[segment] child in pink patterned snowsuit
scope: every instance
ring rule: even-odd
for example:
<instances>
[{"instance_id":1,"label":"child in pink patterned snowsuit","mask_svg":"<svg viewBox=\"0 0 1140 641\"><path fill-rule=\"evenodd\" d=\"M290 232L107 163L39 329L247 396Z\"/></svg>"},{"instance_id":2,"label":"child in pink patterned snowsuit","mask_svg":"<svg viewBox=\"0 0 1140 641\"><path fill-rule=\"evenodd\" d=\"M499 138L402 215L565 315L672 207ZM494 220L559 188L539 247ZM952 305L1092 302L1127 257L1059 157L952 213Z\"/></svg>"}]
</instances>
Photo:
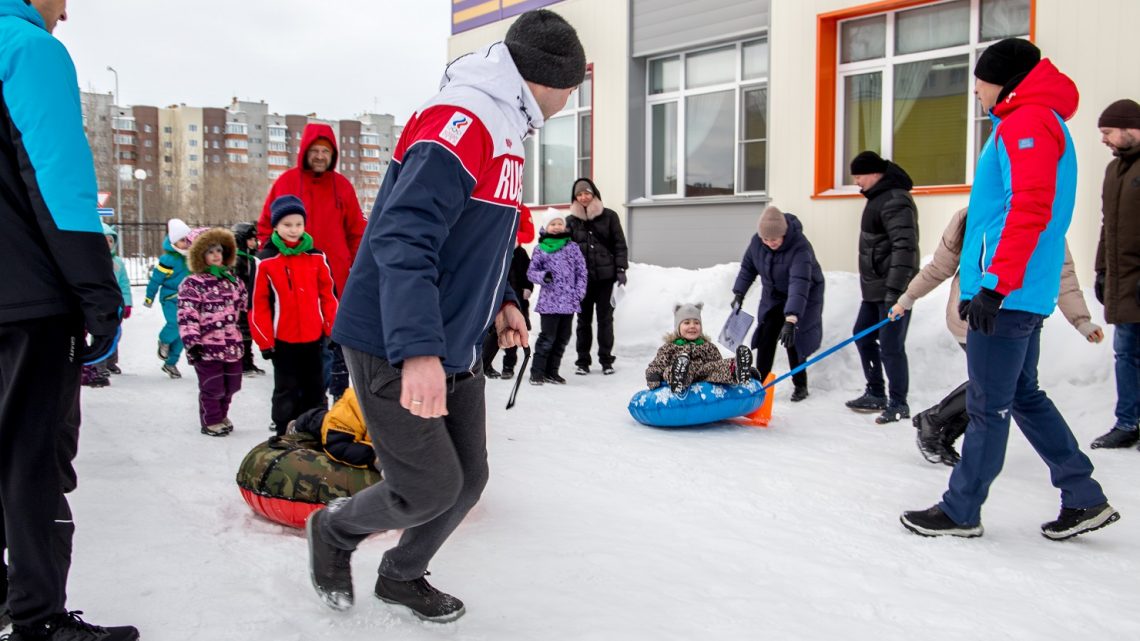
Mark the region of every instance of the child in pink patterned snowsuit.
<instances>
[{"instance_id":1,"label":"child in pink patterned snowsuit","mask_svg":"<svg viewBox=\"0 0 1140 641\"><path fill-rule=\"evenodd\" d=\"M236 240L229 230L215 228L203 232L195 237L188 252L187 261L191 274L181 283L178 293L178 327L190 364L195 368L199 382L199 400L201 433L212 436L226 436L234 429L228 413L232 397L241 388L242 376L243 339L238 324L239 314L247 310L246 287L230 270L236 259Z\"/></svg>"}]
</instances>

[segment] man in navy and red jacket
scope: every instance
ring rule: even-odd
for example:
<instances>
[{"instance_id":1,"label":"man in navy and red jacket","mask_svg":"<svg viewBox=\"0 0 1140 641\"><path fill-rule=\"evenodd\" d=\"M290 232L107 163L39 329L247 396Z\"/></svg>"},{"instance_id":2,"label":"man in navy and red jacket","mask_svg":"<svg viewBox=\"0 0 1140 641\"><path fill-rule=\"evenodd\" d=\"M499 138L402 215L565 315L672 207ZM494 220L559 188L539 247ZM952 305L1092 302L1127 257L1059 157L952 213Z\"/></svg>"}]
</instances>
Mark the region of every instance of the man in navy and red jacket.
<instances>
[{"instance_id":1,"label":"man in navy and red jacket","mask_svg":"<svg viewBox=\"0 0 1140 641\"><path fill-rule=\"evenodd\" d=\"M977 60L975 93L995 125L979 156L970 200L960 264L962 318L969 321L967 356L970 383L966 394L969 419L960 462L955 466L941 503L924 511L905 512L901 518L905 527L919 535L981 536L981 510L990 486L1003 466L1011 416L1049 468L1053 485L1062 492L1060 517L1041 526L1042 535L1058 541L1105 526L1120 518L1092 476L1093 468L1058 409L1038 386L1037 373L1042 321L1053 312L1058 297L1061 270L1065 257L1065 237L1074 207L1077 165L1075 150L1065 122L1077 111L1078 88L1028 41L1010 38L991 45Z\"/></svg>"},{"instance_id":2,"label":"man in navy and red jacket","mask_svg":"<svg viewBox=\"0 0 1140 641\"><path fill-rule=\"evenodd\" d=\"M354 602L349 557L360 542L376 531L404 529L398 545L384 553L374 594L384 601L408 606L419 618L448 622L464 614L463 602L428 585L424 577L431 558L478 500L488 478L484 381L479 365L483 335L494 322L503 348L527 344L528 332L507 279L515 239L522 188L525 138L559 110L585 75L586 57L574 29L554 12L539 10L521 14L504 39L453 61L445 71L441 91L409 119L396 148L342 299L333 337L341 345L385 479L327 510L316 511L307 523L312 581L320 597L333 608L346 609Z\"/></svg>"},{"instance_id":3,"label":"man in navy and red jacket","mask_svg":"<svg viewBox=\"0 0 1140 641\"><path fill-rule=\"evenodd\" d=\"M76 488L76 473L72 465L79 434L81 365L103 361L115 348L123 303L98 215L94 163L83 128L80 98L74 65L64 45L51 35L58 22L68 19L63 0L0 0L0 224L5 240L4 277L0 282L0 548L7 548L7 568L0 549L0 628L13 621L12 640L57 639L128 641L139 638L136 629L128 626L104 629L89 625L66 611L66 586L75 527L65 494ZM83 342L84 332L91 337L89 346Z\"/></svg>"}]
</instances>

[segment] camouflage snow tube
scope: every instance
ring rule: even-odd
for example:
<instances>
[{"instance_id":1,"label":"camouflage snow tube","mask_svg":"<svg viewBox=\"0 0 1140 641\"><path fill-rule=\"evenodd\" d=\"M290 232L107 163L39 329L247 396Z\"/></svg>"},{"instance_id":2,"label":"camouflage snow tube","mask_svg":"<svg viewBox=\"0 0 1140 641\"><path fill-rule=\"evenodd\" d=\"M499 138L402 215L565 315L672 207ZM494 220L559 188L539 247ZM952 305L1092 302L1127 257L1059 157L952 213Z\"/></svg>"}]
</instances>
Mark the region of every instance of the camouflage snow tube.
<instances>
[{"instance_id":1,"label":"camouflage snow tube","mask_svg":"<svg viewBox=\"0 0 1140 641\"><path fill-rule=\"evenodd\" d=\"M358 468L342 464L329 458L322 450L319 442L308 434L289 434L282 437L274 437L254 447L244 458L235 479L243 498L256 513L272 521L294 528L303 528L309 514L336 498L350 496L381 480L381 474L372 468Z\"/></svg>"}]
</instances>

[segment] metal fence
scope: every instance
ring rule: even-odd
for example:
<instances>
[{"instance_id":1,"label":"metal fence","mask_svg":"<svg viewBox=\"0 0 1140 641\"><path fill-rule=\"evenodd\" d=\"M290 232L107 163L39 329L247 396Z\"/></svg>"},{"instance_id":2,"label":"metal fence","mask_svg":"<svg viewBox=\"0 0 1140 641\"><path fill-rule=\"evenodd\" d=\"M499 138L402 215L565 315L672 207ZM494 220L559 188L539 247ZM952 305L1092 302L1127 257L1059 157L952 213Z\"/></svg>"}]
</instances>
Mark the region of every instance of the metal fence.
<instances>
[{"instance_id":1,"label":"metal fence","mask_svg":"<svg viewBox=\"0 0 1140 641\"><path fill-rule=\"evenodd\" d=\"M117 227L119 235L119 255L124 261L132 285L145 285L149 279L151 269L163 252L162 244L167 234L167 224L162 222L124 223ZM186 221L191 228L204 227L219 227L230 228L232 223L201 223Z\"/></svg>"}]
</instances>

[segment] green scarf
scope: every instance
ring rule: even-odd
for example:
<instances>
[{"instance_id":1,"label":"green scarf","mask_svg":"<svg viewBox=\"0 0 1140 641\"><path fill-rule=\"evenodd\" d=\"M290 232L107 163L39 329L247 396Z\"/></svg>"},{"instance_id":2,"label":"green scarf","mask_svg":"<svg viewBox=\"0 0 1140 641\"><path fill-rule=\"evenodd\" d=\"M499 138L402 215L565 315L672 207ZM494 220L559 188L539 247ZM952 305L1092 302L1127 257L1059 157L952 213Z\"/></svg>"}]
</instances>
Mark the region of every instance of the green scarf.
<instances>
[{"instance_id":1,"label":"green scarf","mask_svg":"<svg viewBox=\"0 0 1140 641\"><path fill-rule=\"evenodd\" d=\"M208 265L206 269L207 272L219 278L223 278L233 283L237 284L237 279L235 275L231 273L228 267L220 265Z\"/></svg>"},{"instance_id":2,"label":"green scarf","mask_svg":"<svg viewBox=\"0 0 1140 641\"><path fill-rule=\"evenodd\" d=\"M683 338L678 338L673 341L674 344L679 346L692 345L701 345L705 344L705 340L701 337L691 341Z\"/></svg>"},{"instance_id":3,"label":"green scarf","mask_svg":"<svg viewBox=\"0 0 1140 641\"><path fill-rule=\"evenodd\" d=\"M245 251L238 249L237 251L237 255L245 258L248 260L254 260L255 256Z\"/></svg>"},{"instance_id":4,"label":"green scarf","mask_svg":"<svg viewBox=\"0 0 1140 641\"><path fill-rule=\"evenodd\" d=\"M539 243L538 247L546 253L554 253L562 249L570 240L569 235L564 236L560 237L545 236Z\"/></svg>"},{"instance_id":5,"label":"green scarf","mask_svg":"<svg viewBox=\"0 0 1140 641\"><path fill-rule=\"evenodd\" d=\"M282 240L275 230L270 237L271 241L284 256L295 256L307 252L313 248L313 239L308 233L304 233L296 247L289 247L283 239Z\"/></svg>"}]
</instances>

